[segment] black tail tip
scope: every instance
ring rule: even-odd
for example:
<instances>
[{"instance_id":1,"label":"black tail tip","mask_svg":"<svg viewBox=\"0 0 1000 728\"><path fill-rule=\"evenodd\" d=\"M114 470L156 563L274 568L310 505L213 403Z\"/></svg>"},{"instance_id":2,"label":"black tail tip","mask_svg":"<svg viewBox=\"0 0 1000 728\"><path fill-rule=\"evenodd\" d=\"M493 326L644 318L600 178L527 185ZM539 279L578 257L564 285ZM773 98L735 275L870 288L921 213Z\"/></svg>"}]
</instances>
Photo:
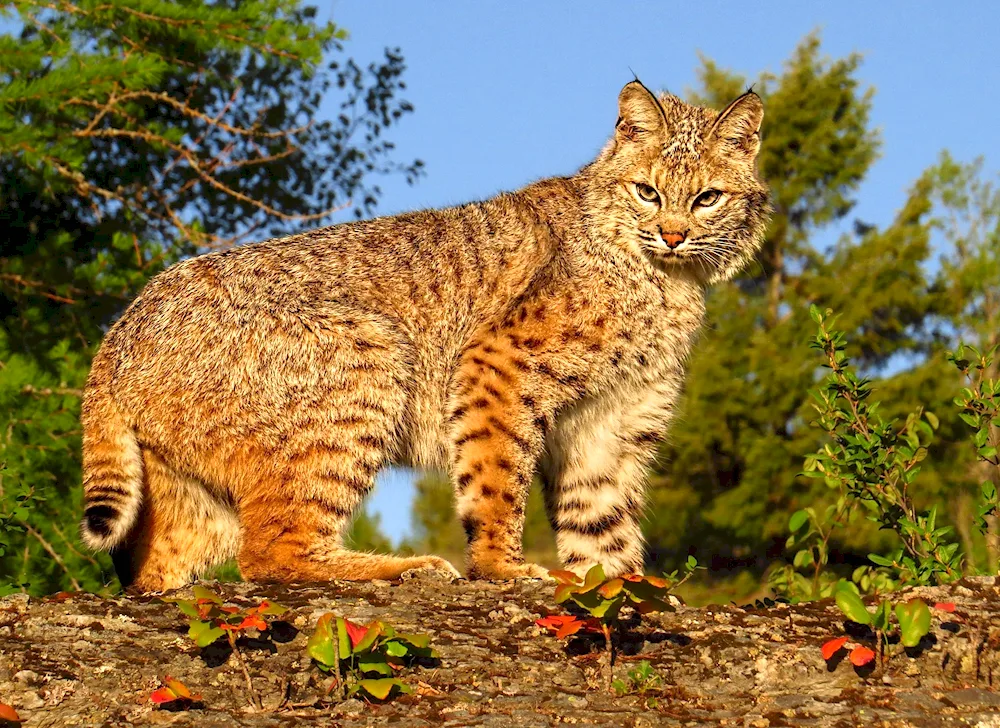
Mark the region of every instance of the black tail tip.
<instances>
[{"instance_id":1,"label":"black tail tip","mask_svg":"<svg viewBox=\"0 0 1000 728\"><path fill-rule=\"evenodd\" d=\"M115 509L107 505L97 505L88 507L85 511L85 517L86 525L89 531L94 534L102 537L106 537L111 534L113 522L117 519L118 513Z\"/></svg>"}]
</instances>

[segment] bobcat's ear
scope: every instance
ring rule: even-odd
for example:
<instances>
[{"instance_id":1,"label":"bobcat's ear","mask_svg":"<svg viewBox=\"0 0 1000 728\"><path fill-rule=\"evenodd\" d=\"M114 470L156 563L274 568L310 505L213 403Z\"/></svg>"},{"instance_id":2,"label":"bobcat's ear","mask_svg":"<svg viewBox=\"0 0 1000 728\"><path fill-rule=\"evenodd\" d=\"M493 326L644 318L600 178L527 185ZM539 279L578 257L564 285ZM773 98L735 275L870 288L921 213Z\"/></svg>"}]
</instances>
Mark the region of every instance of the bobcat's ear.
<instances>
[{"instance_id":1,"label":"bobcat's ear","mask_svg":"<svg viewBox=\"0 0 1000 728\"><path fill-rule=\"evenodd\" d=\"M760 146L760 129L763 117L763 103L756 93L749 91L730 103L717 117L709 136L729 145L736 151L752 159L756 157Z\"/></svg>"},{"instance_id":2,"label":"bobcat's ear","mask_svg":"<svg viewBox=\"0 0 1000 728\"><path fill-rule=\"evenodd\" d=\"M618 103L618 120L616 124L616 137L623 140L636 141L657 137L664 132L666 124L663 109L652 93L640 81L636 80L626 85L619 94Z\"/></svg>"}]
</instances>

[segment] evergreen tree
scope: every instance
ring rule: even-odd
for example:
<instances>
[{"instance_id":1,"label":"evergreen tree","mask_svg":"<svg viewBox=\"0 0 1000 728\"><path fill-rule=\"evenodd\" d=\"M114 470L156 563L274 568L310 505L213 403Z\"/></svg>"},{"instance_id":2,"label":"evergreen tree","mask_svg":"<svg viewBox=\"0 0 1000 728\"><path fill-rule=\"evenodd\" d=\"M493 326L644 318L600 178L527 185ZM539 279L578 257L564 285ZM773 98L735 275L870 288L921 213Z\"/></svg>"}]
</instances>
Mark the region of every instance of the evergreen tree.
<instances>
[{"instance_id":1,"label":"evergreen tree","mask_svg":"<svg viewBox=\"0 0 1000 728\"><path fill-rule=\"evenodd\" d=\"M414 178L421 165L392 163L383 130L411 109L399 96L404 59L394 50L365 70L348 58L323 65L324 56L341 57L344 30L314 22L315 10L292 0L173 2L157 0L12 2L2 11L19 29L0 38L0 212L7 234L0 243L0 520L0 582L28 583L36 594L67 588L99 589L111 580L108 560L85 553L77 544L80 492L79 399L91 357L105 329L151 275L186 255L318 224L350 201L359 216L373 209L380 190L371 182L373 173L398 172ZM331 121L317 118L320 103L336 85L343 113Z\"/></svg>"}]
</instances>

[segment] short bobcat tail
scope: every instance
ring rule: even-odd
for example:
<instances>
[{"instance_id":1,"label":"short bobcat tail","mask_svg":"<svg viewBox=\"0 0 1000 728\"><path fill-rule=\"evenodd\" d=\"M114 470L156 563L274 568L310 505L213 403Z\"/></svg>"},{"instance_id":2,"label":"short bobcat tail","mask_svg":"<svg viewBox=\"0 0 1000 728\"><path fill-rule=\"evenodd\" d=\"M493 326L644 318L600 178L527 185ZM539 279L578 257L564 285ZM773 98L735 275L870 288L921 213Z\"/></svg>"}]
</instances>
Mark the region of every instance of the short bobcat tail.
<instances>
[{"instance_id":1,"label":"short bobcat tail","mask_svg":"<svg viewBox=\"0 0 1000 728\"><path fill-rule=\"evenodd\" d=\"M122 543L137 520L142 499L143 481L142 457L135 433L113 402L110 393L110 374L107 360L99 352L95 359L82 406L84 515L81 525L81 536L84 543L93 549L106 551Z\"/></svg>"}]
</instances>

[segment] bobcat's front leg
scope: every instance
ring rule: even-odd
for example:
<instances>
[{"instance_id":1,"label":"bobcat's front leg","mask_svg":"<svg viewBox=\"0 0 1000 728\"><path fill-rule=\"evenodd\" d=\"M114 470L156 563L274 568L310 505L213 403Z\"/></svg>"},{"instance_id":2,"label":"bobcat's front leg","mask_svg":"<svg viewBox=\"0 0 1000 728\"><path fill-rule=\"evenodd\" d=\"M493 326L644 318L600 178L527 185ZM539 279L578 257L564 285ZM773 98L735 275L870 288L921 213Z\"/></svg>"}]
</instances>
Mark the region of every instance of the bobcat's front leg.
<instances>
[{"instance_id":1,"label":"bobcat's front leg","mask_svg":"<svg viewBox=\"0 0 1000 728\"><path fill-rule=\"evenodd\" d=\"M634 392L614 392L579 402L560 415L559 425L549 434L546 455L541 468L546 509L555 533L560 560L566 567L582 576L593 564L602 564L608 577L642 571L644 556L644 542L640 523L644 506L647 472L677 396L679 378L669 378Z\"/></svg>"},{"instance_id":2,"label":"bobcat's front leg","mask_svg":"<svg viewBox=\"0 0 1000 728\"><path fill-rule=\"evenodd\" d=\"M565 387L551 369L532 360L530 351L525 351L518 336L495 334L475 344L464 354L455 383L451 421L451 463L456 495L456 509L468 538L467 573L470 578L505 579L523 576L545 578L548 571L539 565L523 563L522 536L527 495L542 448L544 437L557 403L565 396Z\"/></svg>"}]
</instances>

